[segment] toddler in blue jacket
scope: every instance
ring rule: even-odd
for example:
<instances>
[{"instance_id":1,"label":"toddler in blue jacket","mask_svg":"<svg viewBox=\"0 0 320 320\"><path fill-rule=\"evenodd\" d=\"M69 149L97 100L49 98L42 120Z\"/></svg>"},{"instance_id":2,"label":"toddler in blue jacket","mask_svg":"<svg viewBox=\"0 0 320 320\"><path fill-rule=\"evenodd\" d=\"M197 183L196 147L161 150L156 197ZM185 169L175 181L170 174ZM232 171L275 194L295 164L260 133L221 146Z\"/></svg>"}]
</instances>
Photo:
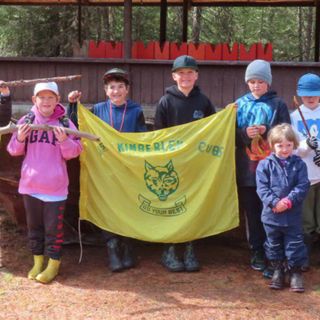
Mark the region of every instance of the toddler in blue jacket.
<instances>
[{"instance_id":1,"label":"toddler in blue jacket","mask_svg":"<svg viewBox=\"0 0 320 320\"><path fill-rule=\"evenodd\" d=\"M270 285L270 289L282 289L284 285L285 273L285 268L290 272L290 286L292 291L297 292L304 292L304 286L301 272L301 268L307 260L307 253L303 238L302 221L302 204L310 185L308 178L306 165L301 158L293 154L293 150L297 148L299 143L291 125L287 124L280 124L271 129L268 136L268 140L273 153L265 159L259 162L256 173L257 192L263 204L263 209L261 218L266 235L266 240L264 245L267 258L271 263L274 269L274 273Z\"/></svg>"}]
</instances>

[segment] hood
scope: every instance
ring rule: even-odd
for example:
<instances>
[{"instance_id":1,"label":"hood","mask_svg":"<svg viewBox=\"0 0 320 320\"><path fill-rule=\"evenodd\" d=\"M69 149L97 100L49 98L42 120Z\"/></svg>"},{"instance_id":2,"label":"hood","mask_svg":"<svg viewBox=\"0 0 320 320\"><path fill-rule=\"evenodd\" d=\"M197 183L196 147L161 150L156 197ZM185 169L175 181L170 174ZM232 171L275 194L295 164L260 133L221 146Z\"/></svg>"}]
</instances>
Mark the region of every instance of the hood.
<instances>
[{"instance_id":1,"label":"hood","mask_svg":"<svg viewBox=\"0 0 320 320\"><path fill-rule=\"evenodd\" d=\"M186 98L186 96L178 89L177 85L173 85L173 86L166 88L165 93L171 95L172 95L179 98ZM194 95L198 95L200 93L200 89L199 87L195 85L188 96L188 98L194 96Z\"/></svg>"},{"instance_id":2,"label":"hood","mask_svg":"<svg viewBox=\"0 0 320 320\"><path fill-rule=\"evenodd\" d=\"M280 158L279 158L274 154L276 153L271 153L271 154L268 158L269 160L278 163L276 164L280 164ZM286 159L287 163L290 163L297 158L297 156L293 154Z\"/></svg>"},{"instance_id":3,"label":"hood","mask_svg":"<svg viewBox=\"0 0 320 320\"><path fill-rule=\"evenodd\" d=\"M56 120L57 120L66 114L66 110L64 106L58 103L55 108L53 114L49 117L45 117L40 114L37 107L34 104L33 107L32 106L31 111L35 113L36 118L40 119L41 122L50 122Z\"/></svg>"},{"instance_id":4,"label":"hood","mask_svg":"<svg viewBox=\"0 0 320 320\"><path fill-rule=\"evenodd\" d=\"M248 100L258 102L260 102L271 101L269 100L277 96L277 93L274 91L269 91L264 94L264 95L259 98L258 99L253 96L251 92L247 94L247 96Z\"/></svg>"}]
</instances>

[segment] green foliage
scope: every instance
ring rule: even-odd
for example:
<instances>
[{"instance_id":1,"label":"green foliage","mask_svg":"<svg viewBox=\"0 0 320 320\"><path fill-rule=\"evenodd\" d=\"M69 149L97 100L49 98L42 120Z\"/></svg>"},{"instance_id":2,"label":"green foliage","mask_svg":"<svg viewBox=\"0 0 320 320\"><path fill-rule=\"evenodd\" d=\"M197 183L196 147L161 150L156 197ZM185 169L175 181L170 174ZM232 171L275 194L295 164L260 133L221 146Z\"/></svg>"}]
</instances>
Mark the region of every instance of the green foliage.
<instances>
[{"instance_id":1,"label":"green foliage","mask_svg":"<svg viewBox=\"0 0 320 320\"><path fill-rule=\"evenodd\" d=\"M0 56L73 56L73 46L80 40L123 40L123 7L82 7L82 14L81 26L79 30L78 11L77 6L0 6L0 17L2 24L0 31ZM281 7L202 7L201 10L190 9L189 13L188 30L189 40L197 42L221 43L225 42L231 44L235 42L243 43L248 46L257 42L265 43L269 42L273 43L274 59L280 61L306 61L313 60L315 19L315 8ZM160 29L160 7L138 7L133 7L132 34L133 41L140 40L145 42L159 39ZM182 7L168 7L166 40L181 42L182 34Z\"/></svg>"}]
</instances>

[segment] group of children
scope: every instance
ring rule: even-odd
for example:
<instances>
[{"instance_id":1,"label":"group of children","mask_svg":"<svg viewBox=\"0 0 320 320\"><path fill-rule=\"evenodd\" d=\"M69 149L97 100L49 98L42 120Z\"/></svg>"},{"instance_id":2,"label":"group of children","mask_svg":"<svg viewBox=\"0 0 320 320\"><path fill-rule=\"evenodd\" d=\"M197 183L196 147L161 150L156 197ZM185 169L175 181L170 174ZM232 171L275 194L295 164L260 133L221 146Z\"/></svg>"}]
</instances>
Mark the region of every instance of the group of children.
<instances>
[{"instance_id":1,"label":"group of children","mask_svg":"<svg viewBox=\"0 0 320 320\"><path fill-rule=\"evenodd\" d=\"M320 76L313 74L306 74L299 79L297 93L304 105L290 115L286 104L270 89L272 78L270 64L263 60L254 60L247 67L245 77L250 92L237 99L236 147L237 181L240 207L245 214L248 241L252 254L250 267L263 272L264 276L271 278L270 289L281 289L285 286L285 273L290 274L290 289L296 292L304 292L304 286L301 270L308 270L311 246L318 239L320 232L320 206L319 202L320 182L320 147L318 143L320 127ZM32 100L34 105L29 113L19 120L19 129L12 137L6 149L14 156L24 155L19 186L19 191L23 196L26 211L29 242L35 263L27 277L45 283L52 281L58 273L63 239L63 218L68 184L66 161L79 155L82 149L80 141L76 137L66 134L65 126L75 129L76 124L65 118L66 110L59 102L59 91L55 82L36 84ZM165 128L194 121L212 115L216 111L211 102L200 90L196 83L199 75L197 61L190 56L183 55L173 62L172 77L176 84L168 88L158 103L155 116L155 129ZM93 106L92 113L120 132L142 132L147 130L141 106L128 99L129 79L126 71L115 68L106 72L103 77L106 100ZM135 260L130 239L102 230L108 251L110 271L115 272L134 267ZM171 272L186 271L191 272L200 270L193 242L184 244L185 249L182 259L176 254L176 244L166 245L161 260L162 264ZM82 92L73 91L68 95L70 115L76 115L78 103ZM31 130L31 123L55 125L54 131ZM7 87L0 86L1 99L9 99L10 93ZM49 258L47 266L44 270L44 255Z\"/></svg>"}]
</instances>

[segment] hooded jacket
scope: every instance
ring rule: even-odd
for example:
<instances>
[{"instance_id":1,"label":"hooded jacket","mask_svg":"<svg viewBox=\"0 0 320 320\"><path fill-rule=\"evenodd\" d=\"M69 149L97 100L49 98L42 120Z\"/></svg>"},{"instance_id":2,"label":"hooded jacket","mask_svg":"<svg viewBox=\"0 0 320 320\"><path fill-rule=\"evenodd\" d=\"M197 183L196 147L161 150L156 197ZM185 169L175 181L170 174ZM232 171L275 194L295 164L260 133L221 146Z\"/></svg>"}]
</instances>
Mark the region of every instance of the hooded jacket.
<instances>
[{"instance_id":1,"label":"hooded jacket","mask_svg":"<svg viewBox=\"0 0 320 320\"><path fill-rule=\"evenodd\" d=\"M142 132L146 131L146 127L143 112L141 106L131 100L127 100L127 107L125 116L123 117L125 105L121 106L117 106L112 104L109 99L107 101L98 103L93 106L92 112L98 117L108 124L113 126L117 131L120 131L122 120L123 118L123 124L121 132Z\"/></svg>"},{"instance_id":2,"label":"hooded jacket","mask_svg":"<svg viewBox=\"0 0 320 320\"><path fill-rule=\"evenodd\" d=\"M215 108L207 97L203 94L198 86L194 86L188 96L185 96L178 88L176 84L166 89L165 94L160 100L157 106L155 117L155 129L160 129L188 123L211 115L215 113Z\"/></svg>"},{"instance_id":3,"label":"hooded jacket","mask_svg":"<svg viewBox=\"0 0 320 320\"><path fill-rule=\"evenodd\" d=\"M11 96L9 95L7 96L0 94L0 126L4 126L8 124L9 123L11 119L12 109Z\"/></svg>"},{"instance_id":4,"label":"hooded jacket","mask_svg":"<svg viewBox=\"0 0 320 320\"><path fill-rule=\"evenodd\" d=\"M302 120L298 110L296 110L290 114L292 125L296 132L299 138L300 143L298 148L295 153L302 158L306 164L308 171L308 175L311 185L315 184L320 182L320 172L319 168L313 161L313 159L316 154L315 150L313 150L307 145L306 140L308 136L305 126ZM317 138L319 144L320 134L320 103L319 106L312 110L303 105L300 106L300 109L304 117L306 123L312 136Z\"/></svg>"},{"instance_id":5,"label":"hooded jacket","mask_svg":"<svg viewBox=\"0 0 320 320\"><path fill-rule=\"evenodd\" d=\"M257 168L256 174L257 192L263 204L263 209L261 219L263 223L271 225L282 226L302 225L302 203L309 189L310 183L308 179L306 165L300 157L293 155L289 157L281 164L280 159L273 154L265 159L260 161ZM274 213L272 210L282 198L287 198L292 202L292 207L281 213Z\"/></svg>"},{"instance_id":6,"label":"hooded jacket","mask_svg":"<svg viewBox=\"0 0 320 320\"><path fill-rule=\"evenodd\" d=\"M55 196L66 196L68 193L68 186L69 182L66 164L66 160L78 157L82 150L81 141L70 135L64 142L59 142L52 131L33 130L24 143L17 140L17 131L13 134L7 148L8 152L13 156L25 155L22 165L21 172L21 176L19 184L19 193L24 194L43 194ZM65 114L65 109L61 104L57 104L53 114L49 117L43 117L39 112L36 106L33 106L31 110L35 113L35 118L32 124L46 124L50 125L61 126L59 119ZM69 120L70 129L76 129L73 123ZM25 115L17 122L20 124L24 123Z\"/></svg>"},{"instance_id":7,"label":"hooded jacket","mask_svg":"<svg viewBox=\"0 0 320 320\"><path fill-rule=\"evenodd\" d=\"M249 147L250 151L252 140L248 137L246 131L247 127L254 125L265 125L267 129L262 138L266 140L269 130L275 125L283 123L290 123L290 116L286 104L278 97L274 91L269 91L258 99L256 99L250 92L239 98L236 102L238 106L237 113L236 144L236 155L237 177L237 182L239 186L256 186L255 172L259 161L250 159L247 152Z\"/></svg>"}]
</instances>

